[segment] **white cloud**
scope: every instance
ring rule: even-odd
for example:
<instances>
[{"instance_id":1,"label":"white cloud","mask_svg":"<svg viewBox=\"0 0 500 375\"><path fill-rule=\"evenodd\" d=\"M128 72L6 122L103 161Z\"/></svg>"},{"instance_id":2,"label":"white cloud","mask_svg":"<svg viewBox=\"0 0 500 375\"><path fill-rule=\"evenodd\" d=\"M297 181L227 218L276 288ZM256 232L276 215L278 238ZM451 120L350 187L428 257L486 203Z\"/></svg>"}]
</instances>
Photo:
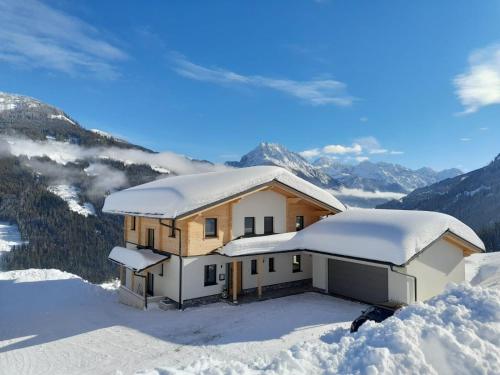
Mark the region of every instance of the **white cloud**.
<instances>
[{"instance_id":1,"label":"white cloud","mask_svg":"<svg viewBox=\"0 0 500 375\"><path fill-rule=\"evenodd\" d=\"M187 60L184 56L177 54L173 54L174 70L180 75L190 79L224 85L245 85L254 87L267 88L288 94L312 105L329 105L348 106L352 104L353 98L346 93L346 86L344 83L330 79L324 79L301 81L273 78L256 75L242 75L228 70L217 68L209 68L195 64Z\"/></svg>"},{"instance_id":2,"label":"white cloud","mask_svg":"<svg viewBox=\"0 0 500 375\"><path fill-rule=\"evenodd\" d=\"M314 149L306 150L299 152L300 155L305 158L314 158L320 155L321 155L321 151L317 148Z\"/></svg>"},{"instance_id":3,"label":"white cloud","mask_svg":"<svg viewBox=\"0 0 500 375\"><path fill-rule=\"evenodd\" d=\"M352 146L336 145L328 145L323 147L322 151L327 154L341 154L339 155L348 154L360 154L362 151L362 146L358 144L353 144Z\"/></svg>"},{"instance_id":4,"label":"white cloud","mask_svg":"<svg viewBox=\"0 0 500 375\"><path fill-rule=\"evenodd\" d=\"M471 138L465 137L461 138L460 137L460 141L464 142L468 142L471 141Z\"/></svg>"},{"instance_id":5,"label":"white cloud","mask_svg":"<svg viewBox=\"0 0 500 375\"><path fill-rule=\"evenodd\" d=\"M360 189L342 187L338 190L328 190L335 196L339 198L347 196L347 197L351 197L373 199L388 199L386 200L395 199L399 199L403 198L406 194L398 193L394 192L372 191L368 191Z\"/></svg>"},{"instance_id":6,"label":"white cloud","mask_svg":"<svg viewBox=\"0 0 500 375\"><path fill-rule=\"evenodd\" d=\"M486 131L490 128L486 127L482 127L478 129L482 131Z\"/></svg>"},{"instance_id":7,"label":"white cloud","mask_svg":"<svg viewBox=\"0 0 500 375\"><path fill-rule=\"evenodd\" d=\"M500 44L495 44L473 52L469 57L469 67L466 72L456 76L453 81L456 93L461 103L465 108L463 113L467 114L475 112L482 107L495 104L500 104Z\"/></svg>"},{"instance_id":8,"label":"white cloud","mask_svg":"<svg viewBox=\"0 0 500 375\"><path fill-rule=\"evenodd\" d=\"M126 149L115 147L85 147L64 142L52 141L35 141L23 138L5 138L10 147L10 153L16 156L24 155L29 158L46 156L57 163L65 165L68 163L88 159L108 159L120 161L126 164L145 164L151 166L154 170L170 171L180 174L188 174L213 171L227 169L222 165L206 163L197 163L182 155L171 152L152 153L134 149Z\"/></svg>"},{"instance_id":9,"label":"white cloud","mask_svg":"<svg viewBox=\"0 0 500 375\"><path fill-rule=\"evenodd\" d=\"M359 121L362 122L367 122L368 121L368 117L362 116L364 117L360 117Z\"/></svg>"},{"instance_id":10,"label":"white cloud","mask_svg":"<svg viewBox=\"0 0 500 375\"><path fill-rule=\"evenodd\" d=\"M358 162L368 161L369 159L369 157L365 156L359 156L355 157L355 160Z\"/></svg>"},{"instance_id":11,"label":"white cloud","mask_svg":"<svg viewBox=\"0 0 500 375\"><path fill-rule=\"evenodd\" d=\"M402 151L393 150L389 152L389 154L394 155L401 155L405 153Z\"/></svg>"},{"instance_id":12,"label":"white cloud","mask_svg":"<svg viewBox=\"0 0 500 375\"><path fill-rule=\"evenodd\" d=\"M14 65L31 68L43 68L62 72L72 75L89 74L102 78L111 79L118 76L114 63L127 58L126 54L120 49L104 39L96 28L73 16L67 14L37 0L2 0L0 4L0 60Z\"/></svg>"},{"instance_id":13,"label":"white cloud","mask_svg":"<svg viewBox=\"0 0 500 375\"><path fill-rule=\"evenodd\" d=\"M373 149L369 150L369 153L372 154L385 154L389 152L387 149L383 149L381 148L379 149Z\"/></svg>"}]
</instances>

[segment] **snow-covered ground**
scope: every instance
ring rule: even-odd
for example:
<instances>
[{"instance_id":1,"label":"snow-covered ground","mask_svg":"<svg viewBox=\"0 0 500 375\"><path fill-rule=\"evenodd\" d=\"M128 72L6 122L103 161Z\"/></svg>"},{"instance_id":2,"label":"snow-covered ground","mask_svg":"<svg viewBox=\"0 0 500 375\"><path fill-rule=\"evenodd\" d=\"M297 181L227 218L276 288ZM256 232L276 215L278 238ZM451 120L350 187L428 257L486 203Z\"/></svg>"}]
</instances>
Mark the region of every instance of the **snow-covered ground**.
<instances>
[{"instance_id":1,"label":"snow-covered ground","mask_svg":"<svg viewBox=\"0 0 500 375\"><path fill-rule=\"evenodd\" d=\"M95 208L90 202L80 203L80 197L79 199L80 190L74 186L70 185L61 184L59 185L53 185L48 187L48 190L52 193L57 195L65 201L66 201L70 210L86 217L90 215L95 215Z\"/></svg>"},{"instance_id":2,"label":"snow-covered ground","mask_svg":"<svg viewBox=\"0 0 500 375\"><path fill-rule=\"evenodd\" d=\"M18 228L16 224L12 224L8 222L0 221L0 253L10 251L13 246L20 245L25 243L22 239Z\"/></svg>"},{"instance_id":3,"label":"snow-covered ground","mask_svg":"<svg viewBox=\"0 0 500 375\"><path fill-rule=\"evenodd\" d=\"M357 334L348 334L349 323L364 309L363 305L318 294L310 293L237 306L221 303L180 311L164 311L154 308L147 311L139 311L116 302L116 284L94 285L72 275L56 270L26 270L0 273L0 293L3 302L0 306L0 374L127 374L131 373L152 374L261 374L303 374L322 373L399 374L412 373L435 374L496 374L500 366L500 289L498 283L491 282L500 272L500 254L488 254L470 257L467 265L472 284L453 286L444 293L428 302L410 306L381 324L366 323ZM494 272L483 272L487 267L494 267Z\"/></svg>"}]
</instances>

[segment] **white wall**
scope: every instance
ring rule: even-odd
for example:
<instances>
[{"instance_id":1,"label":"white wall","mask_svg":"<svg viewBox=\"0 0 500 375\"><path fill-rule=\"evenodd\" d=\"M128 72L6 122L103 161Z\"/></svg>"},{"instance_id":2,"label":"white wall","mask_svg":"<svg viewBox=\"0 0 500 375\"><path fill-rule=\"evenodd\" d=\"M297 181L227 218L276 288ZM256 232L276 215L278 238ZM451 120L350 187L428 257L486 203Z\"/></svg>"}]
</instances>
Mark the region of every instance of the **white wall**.
<instances>
[{"instance_id":1,"label":"white wall","mask_svg":"<svg viewBox=\"0 0 500 375\"><path fill-rule=\"evenodd\" d=\"M232 219L233 237L234 238L244 235L244 217L255 217L255 224L256 234L264 234L264 216L270 216L274 217L274 233L282 233L286 231L286 199L283 195L270 191L262 191L247 196L243 198L237 203L233 205Z\"/></svg>"},{"instance_id":2,"label":"white wall","mask_svg":"<svg viewBox=\"0 0 500 375\"><path fill-rule=\"evenodd\" d=\"M218 255L206 255L208 256L191 257L183 258L184 267L183 270L183 298L184 300L208 296L221 293L225 285L225 281L219 281L219 274L225 274L226 266L224 265L228 262L228 258ZM204 286L204 267L211 264L216 264L217 268L216 285L208 286Z\"/></svg>"},{"instance_id":3,"label":"white wall","mask_svg":"<svg viewBox=\"0 0 500 375\"><path fill-rule=\"evenodd\" d=\"M300 252L292 252L288 253L281 253L265 255L263 256L264 264L261 268L264 272L261 276L262 286L266 286L312 278L312 259L311 255ZM242 280L242 288L245 289L256 288L258 275L251 275L251 260L253 259L258 260L257 256L253 257L246 257L239 259L243 261L242 268L243 277ZM300 254L302 270L301 272L293 272L292 263L293 255ZM269 258L274 257L275 272L269 272Z\"/></svg>"},{"instance_id":4,"label":"white wall","mask_svg":"<svg viewBox=\"0 0 500 375\"><path fill-rule=\"evenodd\" d=\"M165 296L177 302L178 302L178 298L179 290L178 286L179 284L179 257L172 255L170 259L164 262L163 263L163 276L160 276L161 269L161 265L157 265L148 270L149 272L154 274L154 296Z\"/></svg>"},{"instance_id":5,"label":"white wall","mask_svg":"<svg viewBox=\"0 0 500 375\"><path fill-rule=\"evenodd\" d=\"M411 262L406 268L407 273L417 276L418 280L417 290L418 300L426 300L442 292L450 281L458 283L465 281L465 264L462 250L442 239L435 243L418 257Z\"/></svg>"},{"instance_id":6,"label":"white wall","mask_svg":"<svg viewBox=\"0 0 500 375\"><path fill-rule=\"evenodd\" d=\"M326 293L328 290L328 258L324 256L314 254L312 256L312 267L313 287L324 290Z\"/></svg>"}]
</instances>

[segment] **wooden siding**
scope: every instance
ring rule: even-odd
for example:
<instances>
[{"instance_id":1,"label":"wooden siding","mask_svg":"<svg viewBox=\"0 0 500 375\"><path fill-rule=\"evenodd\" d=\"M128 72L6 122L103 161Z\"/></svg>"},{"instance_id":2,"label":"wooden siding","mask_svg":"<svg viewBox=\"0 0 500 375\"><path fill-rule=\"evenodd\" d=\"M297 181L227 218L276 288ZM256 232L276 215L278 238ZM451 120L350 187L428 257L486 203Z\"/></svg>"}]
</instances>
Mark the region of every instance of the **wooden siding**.
<instances>
[{"instance_id":1,"label":"wooden siding","mask_svg":"<svg viewBox=\"0 0 500 375\"><path fill-rule=\"evenodd\" d=\"M296 216L304 216L304 228L316 222L323 216L332 213L324 210L319 209L318 207L305 200L296 198L287 198L286 217L286 232L292 232L296 231Z\"/></svg>"},{"instance_id":2,"label":"wooden siding","mask_svg":"<svg viewBox=\"0 0 500 375\"><path fill-rule=\"evenodd\" d=\"M147 245L147 229L154 229L155 236L154 237L155 242L154 247L156 249L174 254L178 254L179 240L177 231L175 238L170 236L170 228L161 225L158 219L143 217L136 217L136 226L135 230L130 230L131 226L132 216L126 216L125 221L125 241L134 244L145 246ZM186 222L177 222L175 226L182 230L182 241L183 255L187 254L186 247L187 249L188 236ZM171 225L171 220L162 219L163 224Z\"/></svg>"},{"instance_id":3,"label":"wooden siding","mask_svg":"<svg viewBox=\"0 0 500 375\"><path fill-rule=\"evenodd\" d=\"M187 255L190 256L204 255L213 251L222 246L231 240L230 228L231 226L231 203L228 203L203 212L186 220L188 229ZM205 218L217 218L217 237L213 238L205 238L204 227L205 229Z\"/></svg>"}]
</instances>

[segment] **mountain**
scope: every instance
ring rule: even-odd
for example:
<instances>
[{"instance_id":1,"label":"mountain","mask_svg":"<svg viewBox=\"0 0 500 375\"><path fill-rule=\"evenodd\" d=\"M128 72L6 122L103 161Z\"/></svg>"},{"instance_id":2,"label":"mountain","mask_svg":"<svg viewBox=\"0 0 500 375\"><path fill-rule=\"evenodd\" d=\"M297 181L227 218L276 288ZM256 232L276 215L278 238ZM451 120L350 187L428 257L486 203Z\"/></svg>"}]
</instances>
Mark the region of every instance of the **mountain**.
<instances>
[{"instance_id":1,"label":"mountain","mask_svg":"<svg viewBox=\"0 0 500 375\"><path fill-rule=\"evenodd\" d=\"M225 163L229 166L240 168L245 167L264 165L272 165L282 167L302 178L321 187L335 188L341 186L334 178L312 165L300 155L287 149L285 146L275 143L261 142L257 147L242 157L240 161L232 161Z\"/></svg>"},{"instance_id":2,"label":"mountain","mask_svg":"<svg viewBox=\"0 0 500 375\"><path fill-rule=\"evenodd\" d=\"M426 186L444 179L459 175L463 172L455 168L436 171L430 168L423 168L415 170L396 164L382 162L374 163L367 160L355 165L341 163L325 156L314 161L314 166L338 180L344 186L353 189L360 189L368 191L380 191L387 192L408 193L418 188Z\"/></svg>"},{"instance_id":3,"label":"mountain","mask_svg":"<svg viewBox=\"0 0 500 375\"><path fill-rule=\"evenodd\" d=\"M429 210L443 212L459 218L481 234L490 249L500 250L500 154L491 163L484 167L459 176L447 179L429 186L417 189L398 201L393 200L377 207L381 208L408 209Z\"/></svg>"},{"instance_id":4,"label":"mountain","mask_svg":"<svg viewBox=\"0 0 500 375\"><path fill-rule=\"evenodd\" d=\"M0 268L10 269L31 268L56 268L75 273L89 280L100 282L116 275L116 269L107 260L107 255L113 246L122 242L123 221L120 217L104 214L100 211L107 193L171 175L216 169L221 167L206 161L195 160L173 153L157 153L96 129L90 130L84 128L73 118L62 110L33 98L0 92L0 221L14 230L19 230L22 240L8 252L3 251L0 257Z\"/></svg>"}]
</instances>

